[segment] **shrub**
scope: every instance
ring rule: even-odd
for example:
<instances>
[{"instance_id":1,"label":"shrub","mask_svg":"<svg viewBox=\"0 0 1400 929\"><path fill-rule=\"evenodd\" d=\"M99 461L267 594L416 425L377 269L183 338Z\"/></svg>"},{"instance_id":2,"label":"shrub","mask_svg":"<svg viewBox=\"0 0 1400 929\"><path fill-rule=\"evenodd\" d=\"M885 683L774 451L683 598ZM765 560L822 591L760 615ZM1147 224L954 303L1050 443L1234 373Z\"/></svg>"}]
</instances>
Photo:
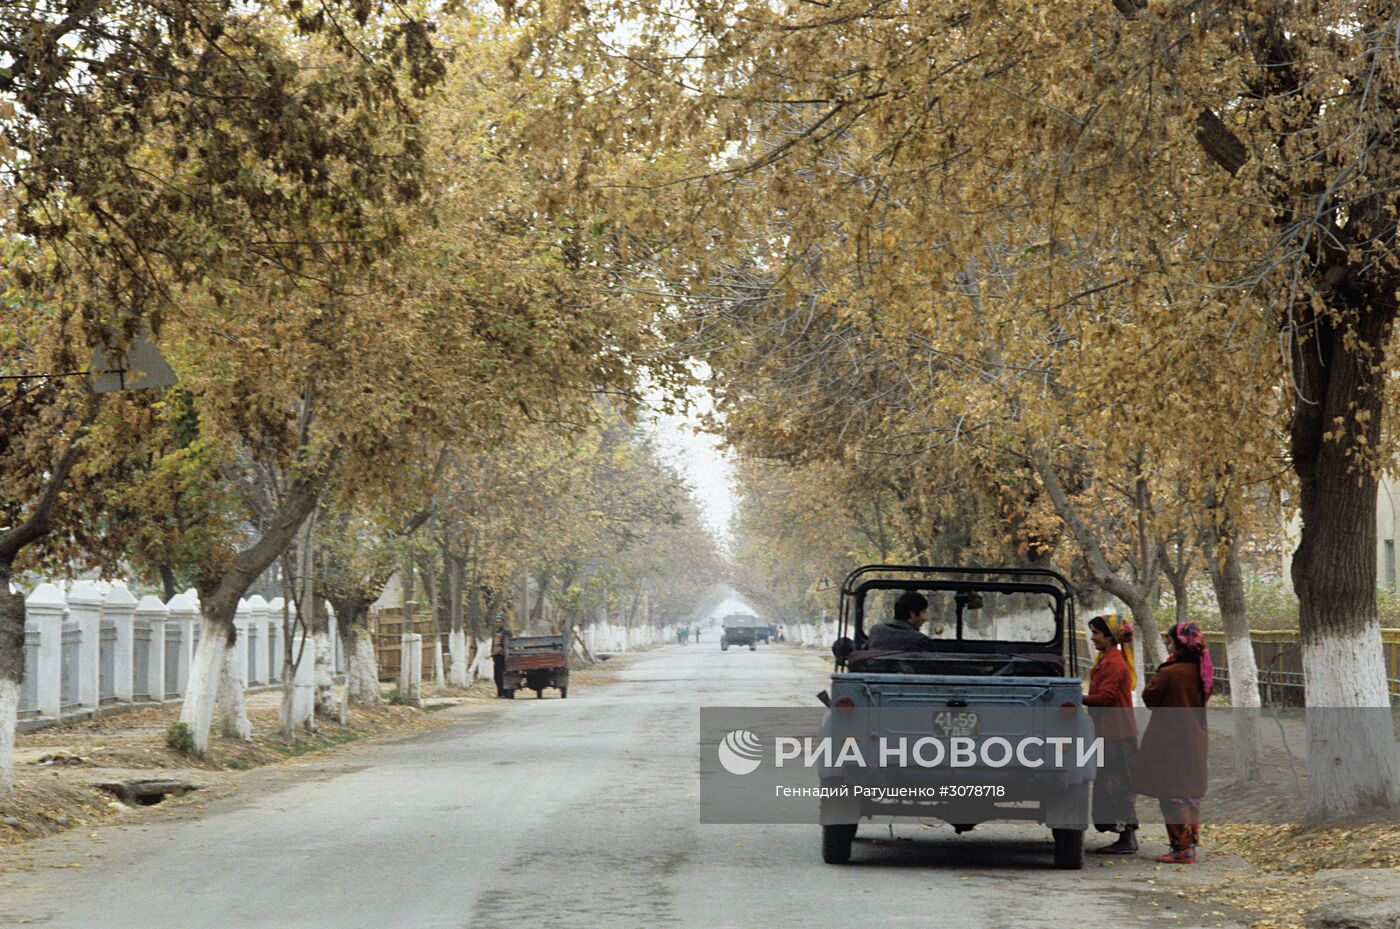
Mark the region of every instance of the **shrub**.
<instances>
[{"instance_id":1,"label":"shrub","mask_svg":"<svg viewBox=\"0 0 1400 929\"><path fill-rule=\"evenodd\" d=\"M191 729L187 724L178 721L170 724L164 732L164 739L166 746L175 751L188 755L194 755L198 754Z\"/></svg>"}]
</instances>

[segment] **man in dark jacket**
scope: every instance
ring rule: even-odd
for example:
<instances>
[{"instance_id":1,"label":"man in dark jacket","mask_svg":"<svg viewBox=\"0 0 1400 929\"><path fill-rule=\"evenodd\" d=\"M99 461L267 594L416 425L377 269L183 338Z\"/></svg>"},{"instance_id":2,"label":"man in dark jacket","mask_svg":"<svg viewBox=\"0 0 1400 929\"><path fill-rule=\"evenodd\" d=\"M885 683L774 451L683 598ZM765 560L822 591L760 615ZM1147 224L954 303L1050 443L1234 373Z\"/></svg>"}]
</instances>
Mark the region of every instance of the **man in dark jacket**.
<instances>
[{"instance_id":1,"label":"man in dark jacket","mask_svg":"<svg viewBox=\"0 0 1400 929\"><path fill-rule=\"evenodd\" d=\"M870 651L932 651L937 647L934 640L922 634L919 630L927 618L928 600L916 591L906 591L896 600L893 620L878 624L871 628L863 649Z\"/></svg>"},{"instance_id":2,"label":"man in dark jacket","mask_svg":"<svg viewBox=\"0 0 1400 929\"><path fill-rule=\"evenodd\" d=\"M493 637L491 655L493 663L493 671L497 693L497 698L513 698L513 693L506 690L504 684L505 658L505 641L511 635L503 620L497 620Z\"/></svg>"}]
</instances>

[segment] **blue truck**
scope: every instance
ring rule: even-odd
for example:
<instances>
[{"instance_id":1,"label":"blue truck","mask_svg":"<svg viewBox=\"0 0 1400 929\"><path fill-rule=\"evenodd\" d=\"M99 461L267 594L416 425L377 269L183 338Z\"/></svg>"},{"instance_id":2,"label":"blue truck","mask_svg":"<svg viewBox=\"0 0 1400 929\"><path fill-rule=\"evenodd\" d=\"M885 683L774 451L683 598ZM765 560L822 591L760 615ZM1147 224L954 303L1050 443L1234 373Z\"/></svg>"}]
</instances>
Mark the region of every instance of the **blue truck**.
<instances>
[{"instance_id":1,"label":"blue truck","mask_svg":"<svg viewBox=\"0 0 1400 929\"><path fill-rule=\"evenodd\" d=\"M1073 870L1084 866L1084 832L1089 822L1089 789L1101 758L1092 723L1082 707L1072 589L1064 577L1048 569L867 565L852 572L841 585L838 638L822 730L823 739L858 750L862 765L822 764L822 854L828 864L848 863L860 822L906 818L943 820L962 832L991 819L1041 822L1052 830L1055 866ZM929 602L921 642L905 651L871 648L870 629L894 618L894 602L907 591L915 591Z\"/></svg>"}]
</instances>

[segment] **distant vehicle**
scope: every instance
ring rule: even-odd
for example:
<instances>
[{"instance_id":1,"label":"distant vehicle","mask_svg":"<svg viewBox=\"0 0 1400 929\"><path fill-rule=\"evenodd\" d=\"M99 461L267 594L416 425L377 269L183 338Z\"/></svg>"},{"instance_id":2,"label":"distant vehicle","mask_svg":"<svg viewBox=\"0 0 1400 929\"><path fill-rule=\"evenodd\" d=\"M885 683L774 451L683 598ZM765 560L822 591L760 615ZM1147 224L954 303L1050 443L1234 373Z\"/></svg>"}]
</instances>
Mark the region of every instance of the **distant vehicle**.
<instances>
[{"instance_id":1,"label":"distant vehicle","mask_svg":"<svg viewBox=\"0 0 1400 929\"><path fill-rule=\"evenodd\" d=\"M766 644L770 643L772 639L771 632L771 626L761 624L756 626L754 632L756 641Z\"/></svg>"},{"instance_id":2,"label":"distant vehicle","mask_svg":"<svg viewBox=\"0 0 1400 929\"><path fill-rule=\"evenodd\" d=\"M504 692L513 699L515 690L527 687L535 691L537 698L541 698L546 687L558 688L561 699L567 699L569 678L568 659L569 644L567 635L553 636L506 636L503 647L504 667Z\"/></svg>"},{"instance_id":3,"label":"distant vehicle","mask_svg":"<svg viewBox=\"0 0 1400 929\"><path fill-rule=\"evenodd\" d=\"M751 614L735 613L725 616L722 622L723 629L720 641L722 651L727 650L732 645L740 646L747 645L751 651L756 649L756 630L760 623L757 617Z\"/></svg>"},{"instance_id":4,"label":"distant vehicle","mask_svg":"<svg viewBox=\"0 0 1400 929\"><path fill-rule=\"evenodd\" d=\"M832 646L836 661L829 694L819 695L828 706L821 733L838 745L853 737L860 746L901 738L975 746L979 754L1010 735L1040 745L1094 743L1093 723L1082 708L1081 680L1074 675L1077 653L1073 597L1067 580L1051 570L1010 568L954 568L872 565L854 570L841 585L838 639ZM1052 828L1055 867L1077 870L1083 866L1084 833L1089 818L1089 785L1098 770L1094 760L1014 756L1008 763L990 764L982 753L977 762L959 769L904 763L854 772L835 766L822 767L822 785L835 791L821 800L822 850L826 863L849 862L859 822L865 817L943 819L961 832L989 819L1033 820ZM894 617L894 601L907 591L917 591L930 602L923 632L933 641L928 650L892 652L869 650L867 630ZM869 799L869 792L839 789L857 782L863 787L916 789L897 801Z\"/></svg>"}]
</instances>

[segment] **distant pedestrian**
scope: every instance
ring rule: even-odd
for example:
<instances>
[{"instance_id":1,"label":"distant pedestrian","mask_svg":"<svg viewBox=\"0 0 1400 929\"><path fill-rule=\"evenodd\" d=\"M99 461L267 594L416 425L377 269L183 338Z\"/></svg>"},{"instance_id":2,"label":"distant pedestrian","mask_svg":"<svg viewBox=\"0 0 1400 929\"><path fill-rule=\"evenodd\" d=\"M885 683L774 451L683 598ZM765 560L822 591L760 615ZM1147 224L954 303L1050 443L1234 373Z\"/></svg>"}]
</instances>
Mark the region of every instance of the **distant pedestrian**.
<instances>
[{"instance_id":1,"label":"distant pedestrian","mask_svg":"<svg viewBox=\"0 0 1400 929\"><path fill-rule=\"evenodd\" d=\"M511 635L503 620L497 620L492 641L492 657L494 678L497 692L496 698L511 698L513 694L507 691L504 685L506 639Z\"/></svg>"},{"instance_id":2,"label":"distant pedestrian","mask_svg":"<svg viewBox=\"0 0 1400 929\"><path fill-rule=\"evenodd\" d=\"M1088 624L1093 644L1098 654L1090 674L1089 691L1083 699L1094 722L1097 736L1103 740L1103 761L1093 785L1093 816L1095 827L1099 832L1116 832L1117 840L1095 850L1095 854L1130 855L1138 851L1138 822L1132 785L1132 762L1138 751L1137 728L1132 708L1137 679L1132 642L1132 626L1116 613L1092 618Z\"/></svg>"},{"instance_id":3,"label":"distant pedestrian","mask_svg":"<svg viewBox=\"0 0 1400 929\"><path fill-rule=\"evenodd\" d=\"M700 627L694 627L694 635L696 643L699 644L700 642Z\"/></svg>"},{"instance_id":4,"label":"distant pedestrian","mask_svg":"<svg viewBox=\"0 0 1400 929\"><path fill-rule=\"evenodd\" d=\"M1154 710L1134 765L1134 786L1139 793L1158 798L1172 850L1156 860L1163 863L1191 864L1195 862L1200 836L1200 805L1208 787L1208 735L1204 708L1213 689L1213 666L1204 636L1195 623L1174 624L1168 635L1169 656L1143 691L1143 702Z\"/></svg>"}]
</instances>

